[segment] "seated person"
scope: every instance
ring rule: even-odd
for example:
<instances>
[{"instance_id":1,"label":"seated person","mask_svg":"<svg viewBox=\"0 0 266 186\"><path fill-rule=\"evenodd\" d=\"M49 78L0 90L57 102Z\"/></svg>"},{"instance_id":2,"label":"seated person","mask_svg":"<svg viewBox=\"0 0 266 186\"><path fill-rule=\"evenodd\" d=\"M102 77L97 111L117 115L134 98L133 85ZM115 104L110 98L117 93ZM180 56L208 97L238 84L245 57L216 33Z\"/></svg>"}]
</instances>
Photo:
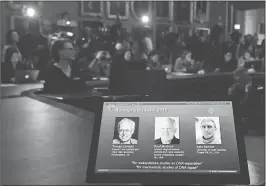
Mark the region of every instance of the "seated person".
<instances>
[{"instance_id":1,"label":"seated person","mask_svg":"<svg viewBox=\"0 0 266 186\"><path fill-rule=\"evenodd\" d=\"M55 61L55 63L48 68L46 72L44 80L45 80L44 88L44 92L46 93L57 94L63 93L80 92L85 90L86 86L85 81L79 80L75 80L75 78L80 78L79 75L78 69L75 69L73 63L75 52L72 44L70 40L65 39L61 39L56 41L55 41L52 47L52 57Z\"/></svg>"},{"instance_id":2,"label":"seated person","mask_svg":"<svg viewBox=\"0 0 266 186\"><path fill-rule=\"evenodd\" d=\"M195 62L192 58L192 53L190 51L186 50L185 50L180 58L178 58L175 62L174 68L173 71L176 72L194 73L197 73L200 69L201 71L202 63Z\"/></svg>"},{"instance_id":3,"label":"seated person","mask_svg":"<svg viewBox=\"0 0 266 186\"><path fill-rule=\"evenodd\" d=\"M106 51L98 51L97 53L96 51L95 58L90 62L89 66L88 66L91 73L94 77L98 77L102 76L106 77L107 75L106 69L104 63L100 63L104 61L102 60L109 61L110 61L111 57L109 53Z\"/></svg>"},{"instance_id":4,"label":"seated person","mask_svg":"<svg viewBox=\"0 0 266 186\"><path fill-rule=\"evenodd\" d=\"M146 52L147 50L146 45L142 42L141 41L138 41L134 42L134 43L132 47L133 61L146 61L148 60L148 56Z\"/></svg>"},{"instance_id":5,"label":"seated person","mask_svg":"<svg viewBox=\"0 0 266 186\"><path fill-rule=\"evenodd\" d=\"M237 68L237 64L233 57L233 55L231 51L226 51L224 55L224 60L222 64L221 64L219 68L215 69L215 72L232 72Z\"/></svg>"},{"instance_id":6,"label":"seated person","mask_svg":"<svg viewBox=\"0 0 266 186\"><path fill-rule=\"evenodd\" d=\"M124 92L125 90L126 76L128 71L137 70L145 70L146 68L146 61L144 60L138 59L140 60L134 60L134 56L133 59L129 61L125 59L126 55L121 47L119 50L118 48L112 59L111 67L110 71L110 75L109 90L111 94L118 95Z\"/></svg>"},{"instance_id":7,"label":"seated person","mask_svg":"<svg viewBox=\"0 0 266 186\"><path fill-rule=\"evenodd\" d=\"M157 69L162 67L159 60L160 57L158 52L154 51L152 51L149 55L148 64L147 62L148 68L149 69Z\"/></svg>"},{"instance_id":8,"label":"seated person","mask_svg":"<svg viewBox=\"0 0 266 186\"><path fill-rule=\"evenodd\" d=\"M118 138L113 140L113 144L137 144L138 141L137 140L132 138L133 133L134 135L135 127L135 122L130 119L126 118L124 118L119 122L117 126Z\"/></svg>"},{"instance_id":9,"label":"seated person","mask_svg":"<svg viewBox=\"0 0 266 186\"><path fill-rule=\"evenodd\" d=\"M179 139L176 138L175 135L177 129L176 126L175 120L171 119L172 118L168 118L160 125L161 129L161 136L160 138L155 140L155 144L179 144Z\"/></svg>"},{"instance_id":10,"label":"seated person","mask_svg":"<svg viewBox=\"0 0 266 186\"><path fill-rule=\"evenodd\" d=\"M132 54L130 50L127 50L124 55L124 60L127 61L132 61Z\"/></svg>"},{"instance_id":11,"label":"seated person","mask_svg":"<svg viewBox=\"0 0 266 186\"><path fill-rule=\"evenodd\" d=\"M238 68L240 69L235 70L233 74L234 79L234 83L229 89L229 95L233 96L233 99L237 101L242 104L243 103L244 103L246 95L248 92L250 88L252 83L252 79L251 78L248 74L247 70L243 68Z\"/></svg>"},{"instance_id":12,"label":"seated person","mask_svg":"<svg viewBox=\"0 0 266 186\"><path fill-rule=\"evenodd\" d=\"M205 119L200 122L200 127L202 134L202 135L198 140L197 138L196 144L221 144L221 139L216 136L215 134L217 130L216 123L211 119Z\"/></svg>"},{"instance_id":13,"label":"seated person","mask_svg":"<svg viewBox=\"0 0 266 186\"><path fill-rule=\"evenodd\" d=\"M13 30L9 30L6 36L6 39L7 45L3 48L2 55L1 81L5 82L9 82L14 80L15 72L15 70L19 70L24 68L22 56L20 50L18 46L19 39L19 35L17 31Z\"/></svg>"},{"instance_id":14,"label":"seated person","mask_svg":"<svg viewBox=\"0 0 266 186\"><path fill-rule=\"evenodd\" d=\"M244 68L245 64L249 62L250 61L254 61L254 59L251 55L249 51L245 51L241 57L239 58L237 68Z\"/></svg>"}]
</instances>

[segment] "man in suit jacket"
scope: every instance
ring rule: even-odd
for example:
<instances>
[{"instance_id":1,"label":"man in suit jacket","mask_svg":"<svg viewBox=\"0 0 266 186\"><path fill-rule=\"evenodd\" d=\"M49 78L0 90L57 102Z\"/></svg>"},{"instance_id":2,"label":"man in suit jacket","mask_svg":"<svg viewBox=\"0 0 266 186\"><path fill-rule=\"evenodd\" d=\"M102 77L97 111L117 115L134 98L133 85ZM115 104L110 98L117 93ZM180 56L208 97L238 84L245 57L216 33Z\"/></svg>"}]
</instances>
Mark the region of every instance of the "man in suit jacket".
<instances>
[{"instance_id":1,"label":"man in suit jacket","mask_svg":"<svg viewBox=\"0 0 266 186\"><path fill-rule=\"evenodd\" d=\"M137 140L132 138L132 136L135 130L135 122L130 119L126 118L124 118L119 122L117 127L118 133L118 139L114 139L113 142L113 144L137 144Z\"/></svg>"},{"instance_id":2,"label":"man in suit jacket","mask_svg":"<svg viewBox=\"0 0 266 186\"><path fill-rule=\"evenodd\" d=\"M160 125L161 129L161 136L160 138L155 140L155 144L179 144L179 139L176 138L175 135L177 129L176 126L176 121L171 118L166 118L164 122Z\"/></svg>"}]
</instances>

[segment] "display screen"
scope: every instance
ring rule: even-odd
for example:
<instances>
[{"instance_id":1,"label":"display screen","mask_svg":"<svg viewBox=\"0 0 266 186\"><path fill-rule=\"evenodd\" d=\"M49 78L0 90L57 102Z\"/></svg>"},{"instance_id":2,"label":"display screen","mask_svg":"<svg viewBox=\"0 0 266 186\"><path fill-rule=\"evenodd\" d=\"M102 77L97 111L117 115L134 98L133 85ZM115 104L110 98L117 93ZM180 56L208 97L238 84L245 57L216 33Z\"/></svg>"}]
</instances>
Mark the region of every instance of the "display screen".
<instances>
[{"instance_id":1,"label":"display screen","mask_svg":"<svg viewBox=\"0 0 266 186\"><path fill-rule=\"evenodd\" d=\"M213 174L217 173L230 174L239 173L240 169L237 146L232 102L228 101L224 102L105 102L103 107L95 173L139 173L168 172L201 173L208 173Z\"/></svg>"}]
</instances>

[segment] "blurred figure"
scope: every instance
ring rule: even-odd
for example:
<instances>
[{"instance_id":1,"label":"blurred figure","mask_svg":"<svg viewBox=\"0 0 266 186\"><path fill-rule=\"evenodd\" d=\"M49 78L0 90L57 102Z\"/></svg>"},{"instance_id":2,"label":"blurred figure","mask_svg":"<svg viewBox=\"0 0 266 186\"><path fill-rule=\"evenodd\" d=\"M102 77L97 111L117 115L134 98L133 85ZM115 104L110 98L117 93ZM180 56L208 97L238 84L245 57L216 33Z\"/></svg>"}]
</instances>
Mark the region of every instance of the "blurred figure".
<instances>
[{"instance_id":1,"label":"blurred figure","mask_svg":"<svg viewBox=\"0 0 266 186\"><path fill-rule=\"evenodd\" d=\"M136 61L145 61L149 58L148 57L146 53L146 47L142 40L138 41L135 41L132 47L133 60Z\"/></svg>"},{"instance_id":2,"label":"blurred figure","mask_svg":"<svg viewBox=\"0 0 266 186\"><path fill-rule=\"evenodd\" d=\"M38 78L39 80L43 80L44 78L45 70L47 67L48 63L50 59L49 49L43 45L38 45L34 51L33 52L33 56L32 58L34 67L39 70L40 70L39 76Z\"/></svg>"},{"instance_id":3,"label":"blurred figure","mask_svg":"<svg viewBox=\"0 0 266 186\"><path fill-rule=\"evenodd\" d=\"M133 57L133 61L147 61L149 53L153 50L153 46L151 40L148 35L148 31L147 28L143 29L144 28L136 28L133 33L134 40L133 42L132 51Z\"/></svg>"},{"instance_id":4,"label":"blurred figure","mask_svg":"<svg viewBox=\"0 0 266 186\"><path fill-rule=\"evenodd\" d=\"M146 52L145 50L146 54L149 54L153 49L153 45L152 41L150 37L146 36L144 39L144 42L143 40L145 47L146 45L145 49L146 47Z\"/></svg>"},{"instance_id":5,"label":"blurred figure","mask_svg":"<svg viewBox=\"0 0 266 186\"><path fill-rule=\"evenodd\" d=\"M178 34L173 32L169 32L164 38L164 56L165 56L167 61L165 61L167 65L168 64L174 66L175 60L181 56L186 47L186 44L182 42L181 35Z\"/></svg>"},{"instance_id":6,"label":"blurred figure","mask_svg":"<svg viewBox=\"0 0 266 186\"><path fill-rule=\"evenodd\" d=\"M95 52L99 50L99 46L98 41L94 38L93 37L93 32L91 28L89 27L84 27L81 32L81 36L76 42L78 47L77 60L83 59L84 60L88 62L91 62L94 58ZM101 48L100 50L102 50Z\"/></svg>"},{"instance_id":7,"label":"blurred figure","mask_svg":"<svg viewBox=\"0 0 266 186\"><path fill-rule=\"evenodd\" d=\"M149 69L155 69L162 68L162 66L160 62L160 56L158 52L156 51L154 51L150 53L149 59L148 61L148 65L147 65Z\"/></svg>"},{"instance_id":8,"label":"blurred figure","mask_svg":"<svg viewBox=\"0 0 266 186\"><path fill-rule=\"evenodd\" d=\"M237 63L236 61L233 57L233 53L230 51L226 51L224 55L224 59L222 65L221 63L220 67L215 70L215 72L233 72L237 67Z\"/></svg>"},{"instance_id":9,"label":"blurred figure","mask_svg":"<svg viewBox=\"0 0 266 186\"><path fill-rule=\"evenodd\" d=\"M203 35L203 33L201 30L199 34L199 39L198 46L196 51L193 55L195 56L195 60L198 61L202 62L206 61L207 51L208 45L207 41L207 37Z\"/></svg>"},{"instance_id":10,"label":"blurred figure","mask_svg":"<svg viewBox=\"0 0 266 186\"><path fill-rule=\"evenodd\" d=\"M210 72L212 72L220 66L223 60L223 47L224 49L223 40L223 35L224 31L222 27L218 25L215 25L212 29L210 35L210 41L207 48L207 53L206 60L204 63L205 68Z\"/></svg>"},{"instance_id":11,"label":"blurred figure","mask_svg":"<svg viewBox=\"0 0 266 186\"><path fill-rule=\"evenodd\" d=\"M229 88L229 95L231 95L237 100L240 102L242 102L244 100L245 94L248 90L248 88L251 84L252 79L251 78L248 74L246 69L242 68L238 68L240 69L236 69L233 73L234 80L234 84Z\"/></svg>"},{"instance_id":12,"label":"blurred figure","mask_svg":"<svg viewBox=\"0 0 266 186\"><path fill-rule=\"evenodd\" d=\"M112 58L111 68L110 73L110 77L109 90L111 93L112 94L119 94L124 91L125 81L125 79L127 72L126 62L132 63L132 56L133 57L129 51L124 52L124 50L122 46L122 44L117 44L117 46L116 48L118 49ZM130 57L131 59L129 62Z\"/></svg>"},{"instance_id":13,"label":"blurred figure","mask_svg":"<svg viewBox=\"0 0 266 186\"><path fill-rule=\"evenodd\" d=\"M132 59L132 54L130 50L128 50L125 52L124 59L127 61L131 61Z\"/></svg>"},{"instance_id":14,"label":"blurred figure","mask_svg":"<svg viewBox=\"0 0 266 186\"><path fill-rule=\"evenodd\" d=\"M89 69L93 77L98 77L98 78L102 76L102 77L106 77L107 76L106 69L106 63L111 60L111 58L110 54L106 51L98 51L97 53L96 51L95 57L91 62L89 65Z\"/></svg>"},{"instance_id":15,"label":"blurred figure","mask_svg":"<svg viewBox=\"0 0 266 186\"><path fill-rule=\"evenodd\" d=\"M189 32L189 36L186 41L186 49L190 51L191 51L192 55L193 53L193 56L197 57L194 59L197 59L199 54L199 50L200 50L199 46L201 42L199 36L198 38L197 34L194 29L190 29Z\"/></svg>"},{"instance_id":16,"label":"blurred figure","mask_svg":"<svg viewBox=\"0 0 266 186\"><path fill-rule=\"evenodd\" d=\"M22 61L22 56L19 49L18 45L19 39L20 38L18 32L14 30L9 30L6 36L6 44L4 48L3 55L3 62L6 63L11 63L13 68L16 69L16 65L20 62Z\"/></svg>"},{"instance_id":17,"label":"blurred figure","mask_svg":"<svg viewBox=\"0 0 266 186\"><path fill-rule=\"evenodd\" d=\"M191 52L186 50L186 51L183 52L182 56L175 61L174 69L174 72L178 72L193 73L197 73L202 67L202 63L198 63L193 60L192 58L192 54Z\"/></svg>"},{"instance_id":18,"label":"blurred figure","mask_svg":"<svg viewBox=\"0 0 266 186\"><path fill-rule=\"evenodd\" d=\"M125 40L124 39L122 43L124 50L131 50L131 45L129 41Z\"/></svg>"},{"instance_id":19,"label":"blurred figure","mask_svg":"<svg viewBox=\"0 0 266 186\"><path fill-rule=\"evenodd\" d=\"M236 70L235 70L233 74L234 79L234 83L229 89L228 93L236 103L239 104L239 109L242 110L238 113L241 114L238 116L243 118L243 117L247 116L247 100L249 92L252 87L252 79L245 68L240 68Z\"/></svg>"},{"instance_id":20,"label":"blurred figure","mask_svg":"<svg viewBox=\"0 0 266 186\"><path fill-rule=\"evenodd\" d=\"M244 68L245 64L249 62L250 61L254 61L254 59L251 55L249 51L246 51L242 54L244 55L239 58L237 67L240 68Z\"/></svg>"},{"instance_id":21,"label":"blurred figure","mask_svg":"<svg viewBox=\"0 0 266 186\"><path fill-rule=\"evenodd\" d=\"M187 72L187 69L191 67L194 61L192 59L192 53L189 51L187 50L183 52L182 56L175 61L174 70L173 68L174 72Z\"/></svg>"},{"instance_id":22,"label":"blurred figure","mask_svg":"<svg viewBox=\"0 0 266 186\"><path fill-rule=\"evenodd\" d=\"M253 58L255 55L255 51L256 45L254 45L254 40L253 36L249 34L249 36L248 34L245 38L244 49L248 51Z\"/></svg>"},{"instance_id":23,"label":"blurred figure","mask_svg":"<svg viewBox=\"0 0 266 186\"><path fill-rule=\"evenodd\" d=\"M45 76L44 92L54 94L67 93L76 92L80 92L86 90L86 86L84 81L80 79L80 74L78 69L73 65L73 61L75 56L75 53L74 48L70 40L64 39L62 39L55 41L52 47L52 57L56 63L47 69ZM80 80L75 80L77 78Z\"/></svg>"},{"instance_id":24,"label":"blurred figure","mask_svg":"<svg viewBox=\"0 0 266 186\"><path fill-rule=\"evenodd\" d=\"M263 40L260 47L259 59L260 59L264 60L265 58L265 39L263 39Z\"/></svg>"},{"instance_id":25,"label":"blurred figure","mask_svg":"<svg viewBox=\"0 0 266 186\"><path fill-rule=\"evenodd\" d=\"M14 73L15 69L19 69L23 68L22 62L22 56L19 49L18 45L19 39L19 35L17 31L13 30L9 30L6 36L6 44L3 50L2 56L3 54L2 62L2 66L1 70L2 78L1 78L3 82L8 82L14 77Z\"/></svg>"}]
</instances>

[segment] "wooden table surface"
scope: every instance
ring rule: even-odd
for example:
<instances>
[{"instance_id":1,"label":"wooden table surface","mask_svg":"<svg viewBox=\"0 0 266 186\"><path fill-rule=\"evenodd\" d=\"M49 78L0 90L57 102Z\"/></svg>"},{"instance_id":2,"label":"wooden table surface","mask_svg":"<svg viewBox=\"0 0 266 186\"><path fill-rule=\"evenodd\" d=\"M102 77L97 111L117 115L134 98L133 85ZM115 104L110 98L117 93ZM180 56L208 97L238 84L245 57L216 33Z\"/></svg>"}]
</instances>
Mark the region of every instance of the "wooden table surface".
<instances>
[{"instance_id":1,"label":"wooden table surface","mask_svg":"<svg viewBox=\"0 0 266 186\"><path fill-rule=\"evenodd\" d=\"M85 180L91 136L94 114L83 111L83 115L74 114L70 112L78 112L74 109L67 112L63 110L26 97L21 98L5 99L1 101L1 145L2 149L1 154L1 183L4 185L32 185L53 184L57 185L61 184L72 185L84 184Z\"/></svg>"}]
</instances>

